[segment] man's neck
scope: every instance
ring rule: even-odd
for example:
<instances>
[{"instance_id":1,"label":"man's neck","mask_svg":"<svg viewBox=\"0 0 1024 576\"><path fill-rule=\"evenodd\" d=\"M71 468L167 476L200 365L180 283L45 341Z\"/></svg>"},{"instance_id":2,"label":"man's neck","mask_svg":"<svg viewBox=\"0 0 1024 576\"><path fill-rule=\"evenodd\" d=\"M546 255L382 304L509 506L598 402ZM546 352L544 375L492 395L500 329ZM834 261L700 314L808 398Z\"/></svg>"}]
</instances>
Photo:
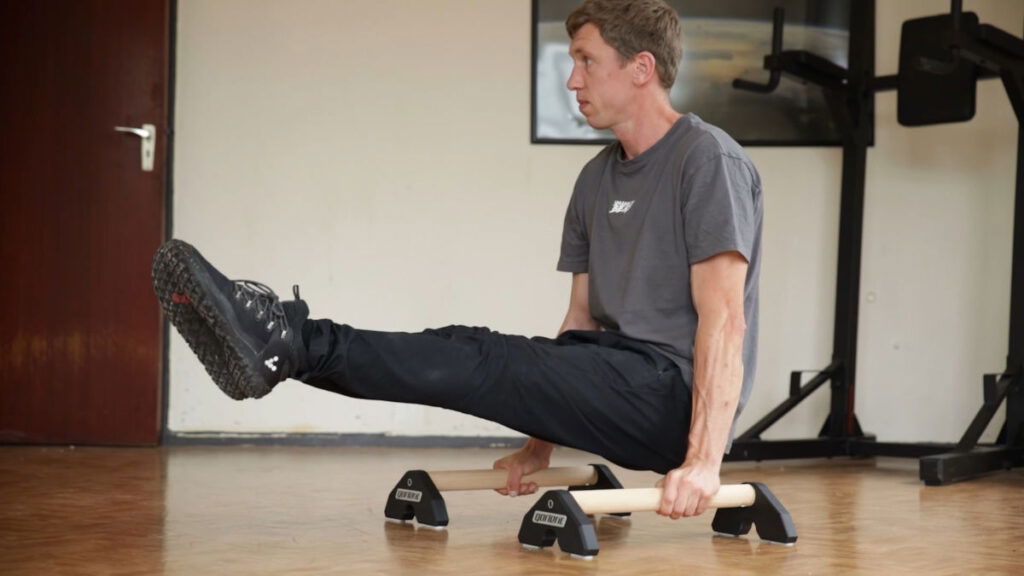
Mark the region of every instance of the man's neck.
<instances>
[{"instance_id":1,"label":"man's neck","mask_svg":"<svg viewBox=\"0 0 1024 576\"><path fill-rule=\"evenodd\" d=\"M645 102L637 102L636 112L630 120L612 128L624 151L627 159L631 159L641 154L660 140L672 127L682 115L672 109L666 98Z\"/></svg>"}]
</instances>

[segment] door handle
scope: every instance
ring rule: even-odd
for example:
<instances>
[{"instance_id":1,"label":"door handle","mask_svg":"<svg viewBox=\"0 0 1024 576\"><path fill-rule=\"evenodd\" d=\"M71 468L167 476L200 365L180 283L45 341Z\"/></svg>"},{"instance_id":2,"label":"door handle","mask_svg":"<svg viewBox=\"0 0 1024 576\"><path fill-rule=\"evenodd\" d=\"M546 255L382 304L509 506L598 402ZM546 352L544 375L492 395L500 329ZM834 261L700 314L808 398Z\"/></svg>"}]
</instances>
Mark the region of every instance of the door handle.
<instances>
[{"instance_id":1,"label":"door handle","mask_svg":"<svg viewBox=\"0 0 1024 576\"><path fill-rule=\"evenodd\" d=\"M156 135L156 127L152 124L143 124L141 128L119 126L115 126L114 131L132 134L138 136L141 140L141 158L142 170L147 172L153 170Z\"/></svg>"}]
</instances>

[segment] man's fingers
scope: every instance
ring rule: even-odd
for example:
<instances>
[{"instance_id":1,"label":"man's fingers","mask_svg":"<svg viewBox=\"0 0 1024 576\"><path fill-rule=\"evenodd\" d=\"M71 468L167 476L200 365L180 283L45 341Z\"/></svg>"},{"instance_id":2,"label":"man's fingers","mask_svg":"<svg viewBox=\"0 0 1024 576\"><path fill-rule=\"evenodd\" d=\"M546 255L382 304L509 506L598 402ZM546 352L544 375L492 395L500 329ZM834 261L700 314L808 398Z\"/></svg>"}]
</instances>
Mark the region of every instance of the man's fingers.
<instances>
[{"instance_id":1,"label":"man's fingers","mask_svg":"<svg viewBox=\"0 0 1024 576\"><path fill-rule=\"evenodd\" d=\"M691 490L684 508L683 513L683 517L695 516L700 502L700 493L696 490Z\"/></svg>"},{"instance_id":2,"label":"man's fingers","mask_svg":"<svg viewBox=\"0 0 1024 576\"><path fill-rule=\"evenodd\" d=\"M695 510L699 500L697 495L691 486L685 484L680 487L670 518L675 519L694 515Z\"/></svg>"},{"instance_id":3,"label":"man's fingers","mask_svg":"<svg viewBox=\"0 0 1024 576\"><path fill-rule=\"evenodd\" d=\"M676 520L680 518L684 515L687 504L687 496L685 491L680 491L675 501L672 509L669 515L671 519Z\"/></svg>"},{"instance_id":4,"label":"man's fingers","mask_svg":"<svg viewBox=\"0 0 1024 576\"><path fill-rule=\"evenodd\" d=\"M538 485L534 482L527 482L519 484L518 495L526 495L535 493L538 489Z\"/></svg>"},{"instance_id":5,"label":"man's fingers","mask_svg":"<svg viewBox=\"0 0 1024 576\"><path fill-rule=\"evenodd\" d=\"M709 499L705 498L700 488L691 483L688 479L673 471L664 477L659 483L662 489L662 502L658 513L673 519L698 515L703 512Z\"/></svg>"},{"instance_id":6,"label":"man's fingers","mask_svg":"<svg viewBox=\"0 0 1024 576\"><path fill-rule=\"evenodd\" d=\"M662 490L662 500L657 513L675 519L703 514L708 508L714 495L718 490L720 486L718 477L713 477L704 472L683 466L666 474L657 484Z\"/></svg>"},{"instance_id":7,"label":"man's fingers","mask_svg":"<svg viewBox=\"0 0 1024 576\"><path fill-rule=\"evenodd\" d=\"M695 510L695 515L702 515L706 511L711 500L711 495L702 495L698 500L697 506Z\"/></svg>"},{"instance_id":8,"label":"man's fingers","mask_svg":"<svg viewBox=\"0 0 1024 576\"><path fill-rule=\"evenodd\" d=\"M687 517L698 516L702 514L706 511L711 500L711 495L704 494L700 489L694 487L688 496L686 503L680 510L683 517Z\"/></svg>"},{"instance_id":9,"label":"man's fingers","mask_svg":"<svg viewBox=\"0 0 1024 576\"><path fill-rule=\"evenodd\" d=\"M661 506L657 513L664 516L671 516L675 508L678 492L677 483L666 477L660 481L662 489L662 499Z\"/></svg>"},{"instance_id":10,"label":"man's fingers","mask_svg":"<svg viewBox=\"0 0 1024 576\"><path fill-rule=\"evenodd\" d=\"M520 492L522 487L521 485L522 471L519 466L510 466L506 486L507 493L511 496L516 496Z\"/></svg>"}]
</instances>

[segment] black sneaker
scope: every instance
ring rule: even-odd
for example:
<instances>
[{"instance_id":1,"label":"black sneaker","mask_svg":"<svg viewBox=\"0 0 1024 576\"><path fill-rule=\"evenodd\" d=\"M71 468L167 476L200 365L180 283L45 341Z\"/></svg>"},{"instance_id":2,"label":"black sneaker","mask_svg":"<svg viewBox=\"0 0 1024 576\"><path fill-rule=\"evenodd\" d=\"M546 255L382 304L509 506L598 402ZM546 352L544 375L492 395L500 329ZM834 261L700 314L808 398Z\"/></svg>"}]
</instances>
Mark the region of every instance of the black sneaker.
<instances>
[{"instance_id":1,"label":"black sneaker","mask_svg":"<svg viewBox=\"0 0 1024 576\"><path fill-rule=\"evenodd\" d=\"M269 393L276 384L305 370L306 352L302 343L301 326L309 313L308 306L299 297L298 285L294 287L295 301L281 302L275 293L263 284L242 280L229 280L215 268L192 246L180 240L170 240L156 252L152 273L155 292L168 318L196 354L206 370L223 392L234 399L259 398Z\"/></svg>"}]
</instances>

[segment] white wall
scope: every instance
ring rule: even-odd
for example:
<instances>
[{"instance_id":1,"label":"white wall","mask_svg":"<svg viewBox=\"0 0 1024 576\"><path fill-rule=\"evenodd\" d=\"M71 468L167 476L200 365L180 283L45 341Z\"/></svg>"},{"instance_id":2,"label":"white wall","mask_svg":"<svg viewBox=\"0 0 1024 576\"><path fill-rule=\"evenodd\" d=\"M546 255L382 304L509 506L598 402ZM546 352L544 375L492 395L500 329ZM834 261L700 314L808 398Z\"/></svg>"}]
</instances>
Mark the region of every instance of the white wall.
<instances>
[{"instance_id":1,"label":"white wall","mask_svg":"<svg viewBox=\"0 0 1024 576\"><path fill-rule=\"evenodd\" d=\"M284 295L298 282L315 315L366 328L410 331L452 323L484 325L509 333L553 335L567 304L569 277L554 271L564 207L579 169L597 147L529 145L530 2L523 0L259 0L179 0L174 235L193 242L230 276L262 280ZM896 125L894 92L878 95L876 145L869 154L858 374L857 409L864 427L885 439L950 441L959 437L981 401L981 374L1004 368L1007 341L1011 215L1017 124L999 83L980 83L978 113L971 123L912 129ZM749 148L763 176L767 199L762 286L761 358L756 389L740 426L749 425L786 396L789 370L825 367L831 354L841 153L835 148ZM260 401L235 402L218 392L176 333L171 341L170 429L175 432L326 432L410 435L512 435L500 426L439 409L352 400L288 382ZM948 10L947 0L878 1L878 75L895 73L901 21ZM827 411L828 391L824 389L776 426L767 438L815 435ZM983 20L1020 34L1024 4L1016 0L967 1Z\"/></svg>"}]
</instances>

